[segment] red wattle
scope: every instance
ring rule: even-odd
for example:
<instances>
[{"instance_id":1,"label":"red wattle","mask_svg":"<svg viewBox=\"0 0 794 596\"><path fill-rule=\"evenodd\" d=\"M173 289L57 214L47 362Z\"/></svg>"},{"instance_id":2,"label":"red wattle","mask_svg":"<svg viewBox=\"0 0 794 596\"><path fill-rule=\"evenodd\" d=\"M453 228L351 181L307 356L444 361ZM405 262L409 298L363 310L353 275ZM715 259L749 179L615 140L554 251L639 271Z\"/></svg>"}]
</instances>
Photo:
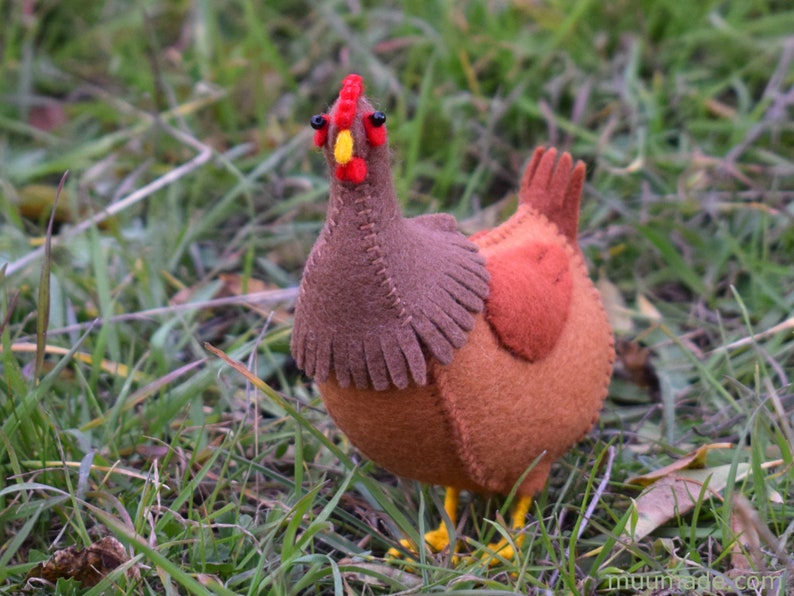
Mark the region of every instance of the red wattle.
<instances>
[{"instance_id":1,"label":"red wattle","mask_svg":"<svg viewBox=\"0 0 794 596\"><path fill-rule=\"evenodd\" d=\"M336 169L335 174L338 180L350 182L357 184L363 182L367 175L367 166L365 160L359 157L353 157L351 161L344 165L338 165Z\"/></svg>"}]
</instances>

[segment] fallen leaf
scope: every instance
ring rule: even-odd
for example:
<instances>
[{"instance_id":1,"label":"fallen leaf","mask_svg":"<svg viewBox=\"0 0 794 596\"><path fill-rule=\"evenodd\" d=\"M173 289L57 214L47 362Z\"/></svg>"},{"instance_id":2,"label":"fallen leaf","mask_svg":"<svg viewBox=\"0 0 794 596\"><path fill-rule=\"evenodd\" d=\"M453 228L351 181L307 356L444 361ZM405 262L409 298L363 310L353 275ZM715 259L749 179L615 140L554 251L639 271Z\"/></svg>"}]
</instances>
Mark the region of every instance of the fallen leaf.
<instances>
[{"instance_id":1,"label":"fallen leaf","mask_svg":"<svg viewBox=\"0 0 794 596\"><path fill-rule=\"evenodd\" d=\"M638 312L650 321L656 322L660 322L663 318L661 314L658 310L648 298L641 294L639 294L636 299Z\"/></svg>"},{"instance_id":2,"label":"fallen leaf","mask_svg":"<svg viewBox=\"0 0 794 596\"><path fill-rule=\"evenodd\" d=\"M46 221L55 204L55 221L58 223L75 221L79 217L66 189L62 191L60 200L56 204L57 186L38 184L31 184L17 189L16 196L11 196L11 202L22 217L35 221Z\"/></svg>"},{"instance_id":3,"label":"fallen leaf","mask_svg":"<svg viewBox=\"0 0 794 596\"><path fill-rule=\"evenodd\" d=\"M630 479L630 483L647 487L634 502L636 514L636 523L626 526L626 533L636 542L678 515L685 515L699 503L701 498L715 497L721 500L723 491L730 480L736 482L745 478L751 471L751 465L746 463L728 464L708 468L704 467L706 455L710 449L719 448L734 447L729 444L713 444L702 447L674 463L650 474ZM775 460L761 464L762 470L782 464L784 460Z\"/></svg>"},{"instance_id":4,"label":"fallen leaf","mask_svg":"<svg viewBox=\"0 0 794 596\"><path fill-rule=\"evenodd\" d=\"M91 587L97 584L113 570L130 560L120 542L112 536L108 536L83 549L72 546L55 552L49 560L34 567L27 574L26 579L41 579L55 584L59 579L75 579L85 587ZM128 577L135 580L138 575L137 567L131 567L127 572Z\"/></svg>"},{"instance_id":5,"label":"fallen leaf","mask_svg":"<svg viewBox=\"0 0 794 596\"><path fill-rule=\"evenodd\" d=\"M725 486L731 470L730 464L718 468L694 470L684 470L679 473L661 478L644 491L634 502L636 513L636 523L627 526L626 531L634 541L638 541L678 515L684 515L694 508L703 494L704 499L714 495L721 499L720 492ZM740 464L736 471L737 478L746 474L750 465Z\"/></svg>"},{"instance_id":6,"label":"fallen leaf","mask_svg":"<svg viewBox=\"0 0 794 596\"><path fill-rule=\"evenodd\" d=\"M621 293L617 286L608 279L601 272L595 284L601 296L602 302L611 326L614 332L618 335L631 333L634 327L631 312L626 306L625 302Z\"/></svg>"},{"instance_id":7,"label":"fallen leaf","mask_svg":"<svg viewBox=\"0 0 794 596\"><path fill-rule=\"evenodd\" d=\"M702 446L670 464L644 475L632 477L626 481L627 483L646 487L661 479L674 473L689 469L705 468L707 453L714 449L730 449L735 447L730 443L715 443Z\"/></svg>"},{"instance_id":8,"label":"fallen leaf","mask_svg":"<svg viewBox=\"0 0 794 596\"><path fill-rule=\"evenodd\" d=\"M277 289L277 286L252 277L245 278L238 274L220 274L218 277L223 283L221 294L228 295L242 296L248 293L258 292Z\"/></svg>"},{"instance_id":9,"label":"fallen leaf","mask_svg":"<svg viewBox=\"0 0 794 596\"><path fill-rule=\"evenodd\" d=\"M732 504L731 526L741 544L746 545L743 552L739 544L735 544L731 554L731 564L735 566L733 571L728 573L744 575L747 571L742 566L749 566L750 561L744 554L744 550L748 553L756 570L762 570L763 563L761 547L762 542L786 568L788 575L794 574L794 560L787 550L785 542L780 540L761 519L759 514L743 494L737 493L733 495ZM770 467L768 462L761 467Z\"/></svg>"},{"instance_id":10,"label":"fallen leaf","mask_svg":"<svg viewBox=\"0 0 794 596\"><path fill-rule=\"evenodd\" d=\"M196 579L201 585L211 589L216 589L223 586L223 583L218 576L212 574L200 573L196 575Z\"/></svg>"},{"instance_id":11,"label":"fallen leaf","mask_svg":"<svg viewBox=\"0 0 794 596\"><path fill-rule=\"evenodd\" d=\"M736 118L737 112L736 108L712 98L709 98L705 100L704 104L707 110L713 114L719 117L732 121Z\"/></svg>"},{"instance_id":12,"label":"fallen leaf","mask_svg":"<svg viewBox=\"0 0 794 596\"><path fill-rule=\"evenodd\" d=\"M70 197L68 189L62 189L60 199L56 203L55 198L58 192L58 185L31 184L17 189L15 193L8 193L7 198L20 216L35 222L41 222L46 221L55 205L55 215L54 222L58 224L67 223L74 223L89 216L88 210L77 207ZM109 218L97 224L100 229L105 230L116 224L115 218Z\"/></svg>"},{"instance_id":13,"label":"fallen leaf","mask_svg":"<svg viewBox=\"0 0 794 596\"><path fill-rule=\"evenodd\" d=\"M745 498L733 498L731 505L731 530L736 538L731 547L730 561L731 567L729 574L736 576L744 575L756 571L763 570L763 559L761 549L761 540L756 521L759 521L757 513Z\"/></svg>"},{"instance_id":14,"label":"fallen leaf","mask_svg":"<svg viewBox=\"0 0 794 596\"><path fill-rule=\"evenodd\" d=\"M621 366L616 367L616 372L629 381L640 387L648 390L651 399L655 401L659 400L660 382L656 369L651 360L651 349L641 345L635 341L623 340L618 340L615 345L617 363Z\"/></svg>"},{"instance_id":15,"label":"fallen leaf","mask_svg":"<svg viewBox=\"0 0 794 596\"><path fill-rule=\"evenodd\" d=\"M213 299L220 293L220 289L223 284L218 282L206 283L202 282L189 286L185 286L166 272L162 274L167 278L169 282L179 287L179 290L170 298L169 303L176 306L198 302L205 302Z\"/></svg>"}]
</instances>

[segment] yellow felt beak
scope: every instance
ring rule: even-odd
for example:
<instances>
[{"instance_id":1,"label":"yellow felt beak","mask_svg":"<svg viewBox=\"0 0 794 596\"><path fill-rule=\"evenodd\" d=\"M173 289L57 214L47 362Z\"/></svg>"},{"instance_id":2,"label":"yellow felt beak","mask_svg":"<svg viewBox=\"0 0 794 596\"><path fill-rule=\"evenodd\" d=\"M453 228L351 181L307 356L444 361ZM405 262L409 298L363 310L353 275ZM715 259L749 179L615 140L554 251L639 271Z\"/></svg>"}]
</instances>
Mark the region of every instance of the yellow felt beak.
<instances>
[{"instance_id":1,"label":"yellow felt beak","mask_svg":"<svg viewBox=\"0 0 794 596\"><path fill-rule=\"evenodd\" d=\"M351 132L349 129L344 129L339 132L335 141L334 156L338 164L345 165L351 161L353 156L353 140Z\"/></svg>"}]
</instances>

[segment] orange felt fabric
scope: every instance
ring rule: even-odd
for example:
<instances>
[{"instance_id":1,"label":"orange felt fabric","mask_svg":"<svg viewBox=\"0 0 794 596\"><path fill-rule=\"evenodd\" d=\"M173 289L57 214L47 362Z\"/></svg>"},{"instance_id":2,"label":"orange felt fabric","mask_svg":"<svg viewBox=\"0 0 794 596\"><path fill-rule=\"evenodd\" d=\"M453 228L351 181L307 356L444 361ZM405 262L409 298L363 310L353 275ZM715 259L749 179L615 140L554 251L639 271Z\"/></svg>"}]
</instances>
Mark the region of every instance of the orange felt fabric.
<instances>
[{"instance_id":1,"label":"orange felt fabric","mask_svg":"<svg viewBox=\"0 0 794 596\"><path fill-rule=\"evenodd\" d=\"M487 262L487 268L491 275L490 292L487 303L486 318L491 325L505 347L515 354L532 361L543 359L551 353L568 319L572 289L568 254L560 246L529 241L527 243L508 247L492 255Z\"/></svg>"},{"instance_id":2,"label":"orange felt fabric","mask_svg":"<svg viewBox=\"0 0 794 596\"><path fill-rule=\"evenodd\" d=\"M536 149L523 175L519 192L519 199L522 204L529 205L556 225L569 242L578 249L577 239L580 199L585 177L585 164L580 161L572 168L573 161L569 153L563 153L557 160L557 151L553 147L547 150L541 147Z\"/></svg>"}]
</instances>

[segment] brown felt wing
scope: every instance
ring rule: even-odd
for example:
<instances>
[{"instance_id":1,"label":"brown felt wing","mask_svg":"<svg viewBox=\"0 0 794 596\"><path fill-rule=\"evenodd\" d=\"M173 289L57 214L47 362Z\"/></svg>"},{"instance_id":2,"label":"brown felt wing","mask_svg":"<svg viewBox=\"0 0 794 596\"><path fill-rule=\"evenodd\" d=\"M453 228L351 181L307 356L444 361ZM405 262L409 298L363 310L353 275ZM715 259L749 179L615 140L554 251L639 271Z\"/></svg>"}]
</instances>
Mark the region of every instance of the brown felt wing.
<instances>
[{"instance_id":1,"label":"brown felt wing","mask_svg":"<svg viewBox=\"0 0 794 596\"><path fill-rule=\"evenodd\" d=\"M390 226L355 225L349 230L341 220L336 228L326 227L307 262L296 309L291 349L299 366L319 382L324 382L333 375L343 389L352 384L358 388L384 390L390 387L406 388L411 382L421 386L427 383L427 361L429 356L441 363L450 363L454 350L463 346L477 313L482 312L489 289L485 260L475 245L455 230L455 221L450 215L428 215L413 219L392 221Z\"/></svg>"}]
</instances>

